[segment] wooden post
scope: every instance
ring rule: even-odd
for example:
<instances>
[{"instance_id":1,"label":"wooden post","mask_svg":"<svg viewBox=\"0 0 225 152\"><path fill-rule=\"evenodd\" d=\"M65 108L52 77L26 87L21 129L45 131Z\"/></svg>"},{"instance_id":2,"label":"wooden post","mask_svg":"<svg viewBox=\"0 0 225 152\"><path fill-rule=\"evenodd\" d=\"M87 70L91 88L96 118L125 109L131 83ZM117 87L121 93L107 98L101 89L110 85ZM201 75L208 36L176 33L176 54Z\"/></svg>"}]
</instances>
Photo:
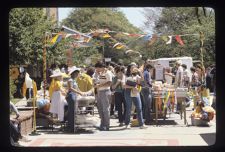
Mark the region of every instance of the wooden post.
<instances>
[{"instance_id":1,"label":"wooden post","mask_svg":"<svg viewBox=\"0 0 225 152\"><path fill-rule=\"evenodd\" d=\"M43 57L43 75L44 89L44 98L45 100L46 92L46 81L47 83L46 78L46 52L47 54L46 49L46 40L47 42L46 37L46 32L44 38L44 42Z\"/></svg>"},{"instance_id":2,"label":"wooden post","mask_svg":"<svg viewBox=\"0 0 225 152\"><path fill-rule=\"evenodd\" d=\"M203 56L204 58L203 54L203 50L204 40L204 36L203 32L200 31L200 51L201 63L203 70L203 72L205 72L204 61ZM201 80L204 81L203 79L204 79L203 75L202 74Z\"/></svg>"}]
</instances>

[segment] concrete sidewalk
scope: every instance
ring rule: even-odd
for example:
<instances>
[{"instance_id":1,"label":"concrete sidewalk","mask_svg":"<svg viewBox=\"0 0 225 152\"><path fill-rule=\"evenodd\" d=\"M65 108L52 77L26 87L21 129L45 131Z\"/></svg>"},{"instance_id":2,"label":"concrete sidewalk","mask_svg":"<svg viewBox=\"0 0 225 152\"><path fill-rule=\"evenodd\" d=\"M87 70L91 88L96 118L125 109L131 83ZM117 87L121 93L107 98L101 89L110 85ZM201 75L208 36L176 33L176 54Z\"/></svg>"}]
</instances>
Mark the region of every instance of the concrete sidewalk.
<instances>
[{"instance_id":1,"label":"concrete sidewalk","mask_svg":"<svg viewBox=\"0 0 225 152\"><path fill-rule=\"evenodd\" d=\"M133 127L130 129L125 129L125 127L119 127L118 119L110 119L110 131L100 131L94 126L99 126L100 120L98 114L93 115L85 115L86 121L93 125L85 125L77 132L73 134L67 134L61 131L56 127L53 131L50 129L38 129L38 132L42 135L36 136L27 136L28 142L20 141L19 143L23 146L45 146L49 147L53 146L57 146L61 147L66 146L79 147L102 146L206 146L211 145L215 143L216 123L215 119L209 122L209 126L204 127L190 126L184 125L184 121L181 119L179 114L171 113L170 115L166 115L168 119L164 120L162 119L158 121L158 126L156 126L154 121L149 125L147 129L139 129L139 127ZM187 107L187 120L189 125L191 124L191 120L189 117L192 112L192 107Z\"/></svg>"}]
</instances>

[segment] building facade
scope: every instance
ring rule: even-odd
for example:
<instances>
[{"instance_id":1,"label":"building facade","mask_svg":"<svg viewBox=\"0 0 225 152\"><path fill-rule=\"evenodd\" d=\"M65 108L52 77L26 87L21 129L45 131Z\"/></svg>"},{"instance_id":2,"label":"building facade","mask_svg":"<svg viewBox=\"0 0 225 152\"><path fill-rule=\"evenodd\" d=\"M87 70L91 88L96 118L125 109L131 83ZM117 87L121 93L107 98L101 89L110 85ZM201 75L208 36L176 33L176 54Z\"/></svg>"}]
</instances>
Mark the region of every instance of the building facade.
<instances>
[{"instance_id":1,"label":"building facade","mask_svg":"<svg viewBox=\"0 0 225 152\"><path fill-rule=\"evenodd\" d=\"M44 12L45 12L47 17L49 18L52 17L54 22L55 20L58 26L59 17L58 12L58 8L44 8Z\"/></svg>"}]
</instances>

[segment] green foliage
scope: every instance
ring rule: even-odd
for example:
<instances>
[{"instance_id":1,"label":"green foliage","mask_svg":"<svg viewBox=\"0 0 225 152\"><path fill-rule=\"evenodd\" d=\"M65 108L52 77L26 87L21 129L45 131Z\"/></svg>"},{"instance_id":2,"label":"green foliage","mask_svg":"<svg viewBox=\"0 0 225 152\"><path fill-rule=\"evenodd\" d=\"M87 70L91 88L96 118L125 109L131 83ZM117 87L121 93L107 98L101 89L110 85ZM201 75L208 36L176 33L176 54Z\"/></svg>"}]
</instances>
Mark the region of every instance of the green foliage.
<instances>
[{"instance_id":1,"label":"green foliage","mask_svg":"<svg viewBox=\"0 0 225 152\"><path fill-rule=\"evenodd\" d=\"M177 35L188 34L199 34L200 31L203 32L205 37L204 42L204 49L203 53L204 57L204 61L205 67L215 62L215 15L213 10L209 8L205 9L205 15L203 9L204 8L182 7L172 7L170 8L163 8L158 20L155 22L154 33L165 35L174 35L179 34ZM160 39L155 43L151 46L147 47L141 46L145 50L144 54L149 58L171 57L182 56L192 56L194 60L200 60L200 40L199 36L183 36L182 39L185 45L181 46L176 40L173 40L172 44L166 45L164 41Z\"/></svg>"},{"instance_id":2,"label":"green foliage","mask_svg":"<svg viewBox=\"0 0 225 152\"><path fill-rule=\"evenodd\" d=\"M43 54L44 40L45 32L58 32L53 30L55 26L55 24L50 17L48 20L44 12L43 8L15 8L10 11L9 16L9 42L10 64L30 64L35 65L39 62L41 64L43 63L42 58L43 60ZM48 54L48 58L53 56L57 56L62 54L62 45L55 47L54 51L50 49L51 50L47 50Z\"/></svg>"}]
</instances>

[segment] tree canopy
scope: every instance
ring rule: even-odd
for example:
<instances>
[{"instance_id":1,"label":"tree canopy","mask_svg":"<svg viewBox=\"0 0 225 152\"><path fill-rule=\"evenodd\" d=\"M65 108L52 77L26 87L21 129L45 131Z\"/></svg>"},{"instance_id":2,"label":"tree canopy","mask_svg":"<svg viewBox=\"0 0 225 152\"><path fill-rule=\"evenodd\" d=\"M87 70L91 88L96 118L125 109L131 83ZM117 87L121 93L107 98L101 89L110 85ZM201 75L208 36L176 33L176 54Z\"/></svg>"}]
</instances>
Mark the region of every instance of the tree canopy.
<instances>
[{"instance_id":1,"label":"tree canopy","mask_svg":"<svg viewBox=\"0 0 225 152\"><path fill-rule=\"evenodd\" d=\"M52 19L48 19L44 12L43 8L15 8L10 11L9 16L9 52L10 58L9 60L10 64L25 64L36 65L37 63L42 64L42 59L44 43L45 32L56 32L60 31L54 28L56 28L56 24ZM58 60L62 60L59 57L63 55L63 51L62 51L64 47L63 45L59 45L52 48L48 49L47 50L48 60L56 55L55 59Z\"/></svg>"},{"instance_id":2,"label":"tree canopy","mask_svg":"<svg viewBox=\"0 0 225 152\"><path fill-rule=\"evenodd\" d=\"M146 24L149 25L150 19L154 19L154 23L153 28L154 29L153 33L165 35L172 35L193 34L199 34L199 32L203 32L205 37L204 42L203 50L204 60L204 64L207 66L215 63L215 17L214 10L209 8L187 7L170 7L168 8L159 8L155 10L145 10L145 13L147 21ZM186 36L182 37L183 43L184 41L184 46L179 45L179 43L173 43L167 46L164 41L159 39L156 43L149 47L142 47L146 49L145 54L150 58L168 57L185 56L191 56L195 60L200 60L200 39L198 35L196 36ZM157 18L153 18L151 12L155 12L157 14Z\"/></svg>"},{"instance_id":3,"label":"tree canopy","mask_svg":"<svg viewBox=\"0 0 225 152\"><path fill-rule=\"evenodd\" d=\"M149 25L153 29L152 33L159 35L175 35L204 33L204 49L203 51L205 64L206 66L215 63L215 14L213 9L198 7L168 7L163 8L144 8L144 14L146 18L146 27L149 28ZM45 31L58 33L60 29L56 28L56 24L44 14L43 8L15 8L10 11L9 16L9 42L10 64L29 64L36 65L36 63L42 63L42 59L44 42ZM62 25L68 26L70 28L85 33L89 33L93 30L100 29L108 29L111 31L133 33L143 33L141 30L130 23L123 12L118 9L113 8L74 8L70 13L68 17L62 21ZM159 38L151 45L138 41L126 36L117 36L110 34L119 42L126 44L131 50L138 51L142 54L144 60L148 58L153 59L163 57L192 56L194 60L200 60L200 43L199 36L187 36L181 37L184 43L184 46L182 46L174 40L172 44L166 45L164 41ZM73 48L73 57L75 66L85 64L86 59L91 59L93 63L102 58L102 54L106 57L110 57L114 61L128 63L132 61L140 62L140 59L133 56L128 56L124 54L124 51L118 50L112 48L115 42L113 42L108 39L95 38L91 40L93 44L97 44L92 47L84 48ZM67 41L65 39L53 47L47 47L47 61L50 61L58 63L65 63L66 56L65 52L69 47Z\"/></svg>"}]
</instances>

